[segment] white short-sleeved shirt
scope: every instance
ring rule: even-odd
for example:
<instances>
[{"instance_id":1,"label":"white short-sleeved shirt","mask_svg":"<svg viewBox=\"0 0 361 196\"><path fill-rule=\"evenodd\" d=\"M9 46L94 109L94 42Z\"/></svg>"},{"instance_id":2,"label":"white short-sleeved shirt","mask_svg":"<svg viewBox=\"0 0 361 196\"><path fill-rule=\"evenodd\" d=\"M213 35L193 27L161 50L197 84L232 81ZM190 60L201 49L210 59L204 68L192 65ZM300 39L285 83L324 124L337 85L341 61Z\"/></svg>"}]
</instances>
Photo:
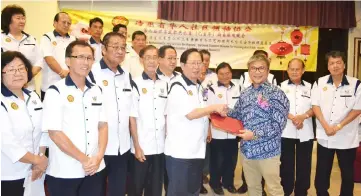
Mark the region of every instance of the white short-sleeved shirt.
<instances>
[{"instance_id":1,"label":"white short-sleeved shirt","mask_svg":"<svg viewBox=\"0 0 361 196\"><path fill-rule=\"evenodd\" d=\"M235 104L238 100L242 89L241 86L233 84L232 81L229 87L226 87L218 81L217 83L210 86L208 90L208 94L207 105L220 104L227 104L230 109L234 109L233 108ZM237 137L233 135L221 130L211 126L212 136L213 139L234 139Z\"/></svg>"},{"instance_id":2,"label":"white short-sleeved shirt","mask_svg":"<svg viewBox=\"0 0 361 196\"><path fill-rule=\"evenodd\" d=\"M30 170L32 164L23 163L19 161L27 152L34 154L39 154L39 146L46 146L45 137L42 137L41 125L42 119L42 104L38 95L34 92L29 91L25 89L23 90L24 100L20 99L5 87L2 85L1 91L3 96L1 104L2 106L0 110L2 123L1 124L1 180L16 180L25 178Z\"/></svg>"},{"instance_id":3,"label":"white short-sleeved shirt","mask_svg":"<svg viewBox=\"0 0 361 196\"><path fill-rule=\"evenodd\" d=\"M173 71L172 75L169 77L164 74L159 68L159 66L156 71L157 76L162 80L168 83L171 82L169 81L175 77L175 76L180 75L180 73L176 71Z\"/></svg>"},{"instance_id":4,"label":"white short-sleeved shirt","mask_svg":"<svg viewBox=\"0 0 361 196\"><path fill-rule=\"evenodd\" d=\"M99 62L102 58L103 57L102 52L102 48L103 44L102 42L98 43L95 40L95 38L94 40L92 36L89 40L89 44L93 47L94 51L94 54L95 62Z\"/></svg>"},{"instance_id":5,"label":"white short-sleeved shirt","mask_svg":"<svg viewBox=\"0 0 361 196\"><path fill-rule=\"evenodd\" d=\"M54 30L43 35L40 42L40 45L42 52L44 58L50 56L54 57L54 58L59 64L63 70L68 70L68 68L65 62L65 52L66 48L71 42L76 40L77 39L73 36L67 34L64 38L59 33ZM55 73L48 65L44 59L44 64L42 72L43 73L42 78L42 84L41 89L44 93L49 87L49 86L62 79L59 75L59 73Z\"/></svg>"},{"instance_id":6,"label":"white short-sleeved shirt","mask_svg":"<svg viewBox=\"0 0 361 196\"><path fill-rule=\"evenodd\" d=\"M351 110L361 110L361 99L360 101L361 93L360 82L358 79L344 75L340 85L337 89L333 82L331 75L327 75L318 79L313 86L311 96L312 94L312 105L319 106L326 121L330 125L337 125L346 117ZM318 120L316 122L316 135L319 144L327 148L340 149L345 149L354 148L359 146L358 139L358 127L359 121L357 118L345 126L333 136L327 136L322 126Z\"/></svg>"},{"instance_id":7,"label":"white short-sleeved shirt","mask_svg":"<svg viewBox=\"0 0 361 196\"><path fill-rule=\"evenodd\" d=\"M117 155L120 153L121 155L129 151L130 147L130 141L129 118L131 111L133 98L132 95L132 86L134 83L131 76L128 72L123 70L119 65L117 68L117 72L115 73L110 69L103 59L93 65L91 75L93 75L95 81L103 90L104 99L107 104L106 111L108 118L108 142L106 151L104 155Z\"/></svg>"},{"instance_id":8,"label":"white short-sleeved shirt","mask_svg":"<svg viewBox=\"0 0 361 196\"><path fill-rule=\"evenodd\" d=\"M216 84L218 80L217 74L212 71L209 69L208 68L204 81L201 83L204 88L207 88L214 84Z\"/></svg>"},{"instance_id":9,"label":"white short-sleeved shirt","mask_svg":"<svg viewBox=\"0 0 361 196\"><path fill-rule=\"evenodd\" d=\"M124 61L121 64L122 69L128 72L132 75L133 78L140 76L144 70L142 63L141 65L139 54L135 52L136 51L132 48L126 53Z\"/></svg>"},{"instance_id":10,"label":"white short-sleeved shirt","mask_svg":"<svg viewBox=\"0 0 361 196\"><path fill-rule=\"evenodd\" d=\"M86 85L83 91L77 87L69 75L67 77L57 82L48 88L44 101L44 108L42 130L47 133L49 130L56 131L62 131L78 149L88 157L96 156L99 150L98 142L99 138L99 122L108 122L104 110L106 103L103 98L101 88L98 86L93 84L86 80ZM64 153L53 141L49 141L49 163L46 174L58 178L81 178L85 177L85 173L81 163L79 161ZM105 168L104 160L103 159L98 170L98 172Z\"/></svg>"},{"instance_id":11,"label":"white short-sleeved shirt","mask_svg":"<svg viewBox=\"0 0 361 196\"><path fill-rule=\"evenodd\" d=\"M239 82L239 83L243 85L244 88L249 88L247 87L251 86L252 82L248 72L244 72L241 76ZM268 82L274 85L277 85L277 83L276 79L273 74L269 73L267 78Z\"/></svg>"},{"instance_id":12,"label":"white short-sleeved shirt","mask_svg":"<svg viewBox=\"0 0 361 196\"><path fill-rule=\"evenodd\" d=\"M13 37L14 36L9 33L1 33L1 52L10 51L16 51L20 52L31 62L32 66L35 66L43 68L43 57L39 46L37 43L36 39L32 36L24 32L23 31L23 36L21 40L18 40ZM35 91L35 82L34 77L28 84L27 89L31 91Z\"/></svg>"},{"instance_id":13,"label":"white short-sleeved shirt","mask_svg":"<svg viewBox=\"0 0 361 196\"><path fill-rule=\"evenodd\" d=\"M295 85L291 80L287 80L281 83L281 88L284 92L289 100L290 104L290 109L289 113L295 116L297 115L301 115L305 114L308 110L312 108L311 99L311 91L312 85L305 81L301 81L301 85ZM303 125L303 129L297 130L295 125L293 125L292 121L288 118L286 126L282 133L282 137L285 138L299 139L301 143L302 142L307 141L314 138L313 127L312 122L312 118L304 119Z\"/></svg>"},{"instance_id":14,"label":"white short-sleeved shirt","mask_svg":"<svg viewBox=\"0 0 361 196\"><path fill-rule=\"evenodd\" d=\"M197 108L204 108L206 105L206 98L203 94L203 88L199 83L195 84L182 74L177 76L171 80L166 108L165 112L167 116L166 118L167 134L165 145L165 154L172 157L182 159L205 159L205 153L208 123L208 117L204 117L197 119L190 120L185 116Z\"/></svg>"},{"instance_id":15,"label":"white short-sleeved shirt","mask_svg":"<svg viewBox=\"0 0 361 196\"><path fill-rule=\"evenodd\" d=\"M136 118L137 126L137 132L139 144L143 151L145 155L160 154L164 152L165 136L165 115L164 115L168 92L168 86L166 82L157 77L157 78L154 82L144 71L141 76L134 79L136 85L134 90L133 88L133 107L131 116ZM132 146L131 151L134 155L135 151L133 140L132 139Z\"/></svg>"}]
</instances>

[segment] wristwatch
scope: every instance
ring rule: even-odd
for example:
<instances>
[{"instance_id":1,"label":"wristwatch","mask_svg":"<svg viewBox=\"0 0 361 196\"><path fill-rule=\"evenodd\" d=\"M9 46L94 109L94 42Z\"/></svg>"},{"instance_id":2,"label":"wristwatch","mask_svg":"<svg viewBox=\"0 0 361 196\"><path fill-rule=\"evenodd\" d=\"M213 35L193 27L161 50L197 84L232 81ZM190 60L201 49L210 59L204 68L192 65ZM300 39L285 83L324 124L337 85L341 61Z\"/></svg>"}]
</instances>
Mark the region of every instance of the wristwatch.
<instances>
[{"instance_id":1,"label":"wristwatch","mask_svg":"<svg viewBox=\"0 0 361 196\"><path fill-rule=\"evenodd\" d=\"M341 128L343 127L340 123L336 125L339 129L343 129Z\"/></svg>"},{"instance_id":2,"label":"wristwatch","mask_svg":"<svg viewBox=\"0 0 361 196\"><path fill-rule=\"evenodd\" d=\"M252 140L257 140L258 138L258 136L254 133L256 132L253 132L253 136Z\"/></svg>"}]
</instances>

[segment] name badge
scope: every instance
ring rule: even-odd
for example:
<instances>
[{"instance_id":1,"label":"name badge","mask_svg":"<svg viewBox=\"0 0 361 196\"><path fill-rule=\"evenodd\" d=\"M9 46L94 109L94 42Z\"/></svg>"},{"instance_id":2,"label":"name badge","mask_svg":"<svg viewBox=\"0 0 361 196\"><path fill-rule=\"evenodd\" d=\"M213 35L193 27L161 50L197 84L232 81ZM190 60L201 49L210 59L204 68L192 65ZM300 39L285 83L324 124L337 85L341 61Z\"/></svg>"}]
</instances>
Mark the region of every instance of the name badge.
<instances>
[{"instance_id":1,"label":"name badge","mask_svg":"<svg viewBox=\"0 0 361 196\"><path fill-rule=\"evenodd\" d=\"M353 91L349 89L343 89L345 90L341 90L340 97L352 97L353 95Z\"/></svg>"},{"instance_id":2,"label":"name badge","mask_svg":"<svg viewBox=\"0 0 361 196\"><path fill-rule=\"evenodd\" d=\"M310 98L310 91L306 90L305 90L300 93L302 93L301 96L306 98Z\"/></svg>"}]
</instances>

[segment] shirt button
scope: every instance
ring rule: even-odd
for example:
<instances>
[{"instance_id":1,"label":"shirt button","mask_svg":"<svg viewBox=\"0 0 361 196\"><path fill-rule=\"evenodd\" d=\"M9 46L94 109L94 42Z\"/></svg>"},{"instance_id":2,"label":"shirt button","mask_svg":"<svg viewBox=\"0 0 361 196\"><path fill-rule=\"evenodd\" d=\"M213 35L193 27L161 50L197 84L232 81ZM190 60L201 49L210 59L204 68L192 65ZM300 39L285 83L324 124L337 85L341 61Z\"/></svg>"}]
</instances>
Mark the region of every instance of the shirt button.
<instances>
[{"instance_id":1,"label":"shirt button","mask_svg":"<svg viewBox=\"0 0 361 196\"><path fill-rule=\"evenodd\" d=\"M87 107L84 108L87 109Z\"/></svg>"},{"instance_id":2,"label":"shirt button","mask_svg":"<svg viewBox=\"0 0 361 196\"><path fill-rule=\"evenodd\" d=\"M89 142L88 145L90 144Z\"/></svg>"},{"instance_id":3,"label":"shirt button","mask_svg":"<svg viewBox=\"0 0 361 196\"><path fill-rule=\"evenodd\" d=\"M85 120L88 121L88 119Z\"/></svg>"},{"instance_id":4,"label":"shirt button","mask_svg":"<svg viewBox=\"0 0 361 196\"><path fill-rule=\"evenodd\" d=\"M89 133L89 131L86 132Z\"/></svg>"}]
</instances>

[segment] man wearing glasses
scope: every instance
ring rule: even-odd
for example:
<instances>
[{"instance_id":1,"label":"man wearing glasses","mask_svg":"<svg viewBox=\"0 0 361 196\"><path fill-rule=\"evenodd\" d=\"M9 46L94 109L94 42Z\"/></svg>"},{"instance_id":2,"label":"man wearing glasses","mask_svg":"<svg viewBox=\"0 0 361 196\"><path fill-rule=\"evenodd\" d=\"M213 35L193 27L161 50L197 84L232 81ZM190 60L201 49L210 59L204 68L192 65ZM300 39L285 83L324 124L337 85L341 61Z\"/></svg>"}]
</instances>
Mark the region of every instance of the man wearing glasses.
<instances>
[{"instance_id":1,"label":"man wearing glasses","mask_svg":"<svg viewBox=\"0 0 361 196\"><path fill-rule=\"evenodd\" d=\"M70 74L63 79L50 86L46 93L44 102L43 121L42 128L44 132L48 132L51 140L49 143L49 165L47 172L46 179L50 195L55 196L75 195L80 196L100 196L102 192L105 179L105 166L103 157L107 145L108 135L108 127L104 104L106 104L101 88L88 81L86 78L91 69L92 64L94 60L94 51L88 43L81 41L74 41L67 46L66 51L66 65L69 66Z\"/></svg>"},{"instance_id":2,"label":"man wearing glasses","mask_svg":"<svg viewBox=\"0 0 361 196\"><path fill-rule=\"evenodd\" d=\"M341 172L341 186L340 195L353 195L354 184L353 180L354 174L354 162L358 145L358 127L359 121L357 117L361 114L361 104L360 99L361 95L360 80L344 75L345 65L345 57L343 53L338 51L332 51L325 55L330 75L319 78L314 84L312 90L312 101L313 111L317 119L316 126L316 135L318 143L317 148L317 161L315 181L315 187L318 195L323 196L329 196L328 190L330 186L330 178L335 152L337 155L338 161Z\"/></svg>"},{"instance_id":3,"label":"man wearing glasses","mask_svg":"<svg viewBox=\"0 0 361 196\"><path fill-rule=\"evenodd\" d=\"M271 196L277 196L284 195L280 180L280 168L281 138L282 130L285 128L289 111L289 102L283 91L276 86L269 83L267 79L270 63L268 59L262 55L253 55L247 63L250 77L253 85L241 92L239 99L232 110L228 114L228 116L239 120L244 123L244 130L240 130L240 133L236 135L242 138L240 145L242 159L242 163L245 175L245 179L248 185L248 192L250 196L258 196L262 195L262 187L261 182L262 176L265 180Z\"/></svg>"},{"instance_id":4,"label":"man wearing glasses","mask_svg":"<svg viewBox=\"0 0 361 196\"><path fill-rule=\"evenodd\" d=\"M70 28L71 24L71 20L69 16L66 12L60 12L55 15L53 25L56 29L54 31L44 34L40 42L40 47L42 51L44 58L44 62L45 62L43 70L41 90L41 96L43 100L45 93L49 86L58 81L62 78L64 78L68 75L69 71L68 67L65 63L65 49L71 42L75 40L75 37L69 35L68 32Z\"/></svg>"},{"instance_id":5,"label":"man wearing glasses","mask_svg":"<svg viewBox=\"0 0 361 196\"><path fill-rule=\"evenodd\" d=\"M118 33L110 32L105 35L103 39L104 47L102 48L103 58L98 62L93 65L92 71L89 75L102 89L105 101L107 103L106 112L108 118L109 132L108 143L104 158L107 172L108 179L107 196L120 196L125 195L127 167L130 153L130 143L129 120L132 102L132 88L134 83L132 80L131 75L120 67L120 63L124 60L126 47L126 41L124 36Z\"/></svg>"}]
</instances>

